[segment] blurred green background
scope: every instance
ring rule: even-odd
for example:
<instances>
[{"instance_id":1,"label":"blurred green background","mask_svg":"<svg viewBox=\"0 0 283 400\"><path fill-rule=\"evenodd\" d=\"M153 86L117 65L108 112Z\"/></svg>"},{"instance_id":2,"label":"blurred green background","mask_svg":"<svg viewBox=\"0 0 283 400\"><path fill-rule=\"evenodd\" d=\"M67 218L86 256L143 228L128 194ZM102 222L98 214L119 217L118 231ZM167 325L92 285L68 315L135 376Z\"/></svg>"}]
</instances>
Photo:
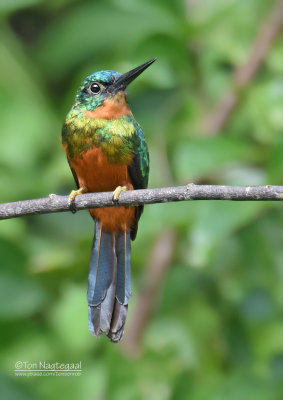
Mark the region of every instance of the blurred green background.
<instances>
[{"instance_id":1,"label":"blurred green background","mask_svg":"<svg viewBox=\"0 0 283 400\"><path fill-rule=\"evenodd\" d=\"M52 214L0 221L1 266L0 271L0 389L2 399L89 399L132 400L146 399L237 400L270 400L283 398L283 209L280 203L257 202L239 203L200 201L147 206L140 223L138 236L132 247L133 293L126 329L130 326L140 290L146 285L145 272L149 256L157 239L167 230L176 232L177 238L169 268L153 305L152 314L141 335L140 352L136 358L126 354L125 347L114 345L104 338L95 339L88 333L86 296L88 265L94 225L87 212ZM50 193L67 194L75 185L60 143L60 132L63 121L74 99L76 88L86 75L100 69L112 69L124 72L156 56L159 60L128 88L130 105L146 136L151 156L150 188L194 182L218 184L283 184L283 36L278 37L254 78L240 94L238 106L218 134L208 135L202 132L202 122L226 92L234 89L233 76L234 69L247 60L257 33L274 6L275 1L257 0L21 0L0 0L1 27L0 46L0 164L1 202L44 197ZM83 375L79 377L14 377L14 363L18 361L82 362Z\"/></svg>"}]
</instances>

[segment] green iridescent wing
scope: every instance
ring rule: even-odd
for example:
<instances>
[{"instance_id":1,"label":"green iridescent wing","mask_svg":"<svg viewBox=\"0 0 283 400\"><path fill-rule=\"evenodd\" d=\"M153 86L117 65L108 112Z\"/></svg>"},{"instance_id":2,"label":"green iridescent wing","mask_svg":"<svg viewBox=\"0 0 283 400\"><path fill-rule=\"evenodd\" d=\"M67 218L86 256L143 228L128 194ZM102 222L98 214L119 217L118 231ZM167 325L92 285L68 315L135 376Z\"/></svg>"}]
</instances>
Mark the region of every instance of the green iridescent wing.
<instances>
[{"instance_id":1,"label":"green iridescent wing","mask_svg":"<svg viewBox=\"0 0 283 400\"><path fill-rule=\"evenodd\" d=\"M148 184L149 166L149 156L147 147L143 133L139 125L135 122L134 124L136 129L136 133L134 135L132 139L135 143L135 150L133 159L131 164L128 169L132 182L134 189L142 189L146 188Z\"/></svg>"},{"instance_id":2,"label":"green iridescent wing","mask_svg":"<svg viewBox=\"0 0 283 400\"><path fill-rule=\"evenodd\" d=\"M142 189L147 188L148 183L149 167L149 156L147 147L143 133L139 125L133 120L136 131L132 140L136 143L134 155L131 163L128 167L128 171L131 181L133 185L134 189ZM131 230L131 239L134 240L136 236L138 227L138 222L141 215L145 206L141 205L136 207L135 212L135 223Z\"/></svg>"}]
</instances>

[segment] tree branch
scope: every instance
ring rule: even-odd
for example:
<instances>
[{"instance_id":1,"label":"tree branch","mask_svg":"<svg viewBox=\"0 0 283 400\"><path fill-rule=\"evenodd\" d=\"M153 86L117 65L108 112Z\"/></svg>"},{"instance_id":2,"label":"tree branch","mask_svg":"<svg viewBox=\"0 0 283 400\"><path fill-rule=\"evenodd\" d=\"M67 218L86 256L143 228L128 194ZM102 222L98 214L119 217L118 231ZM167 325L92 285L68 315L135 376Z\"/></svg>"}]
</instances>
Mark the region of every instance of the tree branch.
<instances>
[{"instance_id":1,"label":"tree branch","mask_svg":"<svg viewBox=\"0 0 283 400\"><path fill-rule=\"evenodd\" d=\"M215 109L211 111L205 119L203 126L204 133L212 135L220 131L227 124L232 113L238 105L240 92L248 86L262 65L268 54L274 42L281 33L283 25L283 0L278 0L271 12L260 28L257 36L252 46L251 51L247 60L244 64L238 67L235 72L233 85L233 89L225 94Z\"/></svg>"},{"instance_id":2,"label":"tree branch","mask_svg":"<svg viewBox=\"0 0 283 400\"><path fill-rule=\"evenodd\" d=\"M120 193L118 206L126 206L170 202L196 200L222 200L245 201L283 201L283 186L273 186L269 185L263 186L232 186L210 185L202 185L188 184L187 186L183 186L137 190L132 190ZM7 203L0 204L0 219L6 219L28 215L52 213L56 212L71 211L68 202L68 196L62 196L51 194L48 197L44 198ZM112 192L103 192L99 193L90 193L79 195L75 198L75 205L77 210L115 206Z\"/></svg>"}]
</instances>

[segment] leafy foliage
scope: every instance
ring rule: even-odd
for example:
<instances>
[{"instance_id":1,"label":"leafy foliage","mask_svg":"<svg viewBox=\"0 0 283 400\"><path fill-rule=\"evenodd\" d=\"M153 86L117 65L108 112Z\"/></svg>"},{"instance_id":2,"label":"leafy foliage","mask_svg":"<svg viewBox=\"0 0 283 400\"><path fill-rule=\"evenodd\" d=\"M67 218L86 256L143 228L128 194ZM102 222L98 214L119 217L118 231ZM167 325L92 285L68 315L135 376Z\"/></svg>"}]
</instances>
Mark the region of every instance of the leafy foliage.
<instances>
[{"instance_id":1,"label":"leafy foliage","mask_svg":"<svg viewBox=\"0 0 283 400\"><path fill-rule=\"evenodd\" d=\"M103 339L93 339L87 331L86 283L93 227L88 213L50 215L2 221L0 227L1 266L0 271L0 333L1 399L121 399L268 400L282 396L283 388L283 272L282 204L266 203L195 202L147 206L140 224L138 237L133 246L133 283L135 296L141 285L147 255L160 232L169 227L177 231L178 238L174 256L153 316L142 339L140 359L130 359L116 346ZM253 81L241 95L239 106L223 131L212 137L202 137L199 127L206 114L228 90L233 89L232 76L234 68L245 61L260 25L273 6L274 1L256 0L245 1L229 0L194 1L134 0L80 1L15 0L0 2L1 23L0 56L2 68L0 76L0 113L1 117L0 158L1 202L45 196L49 193L67 193L75 186L60 144L61 125L73 101L77 87L84 77L99 69L112 69L123 72L156 56L159 60L129 88L129 100L136 117L143 127L149 146L151 158L150 187L201 181L218 184L283 184L283 142L282 37L273 47ZM79 377L36 377L28 379L13 376L14 363L19 360L26 361L75 362L82 360L83 375ZM134 309L136 296L129 308Z\"/></svg>"}]
</instances>

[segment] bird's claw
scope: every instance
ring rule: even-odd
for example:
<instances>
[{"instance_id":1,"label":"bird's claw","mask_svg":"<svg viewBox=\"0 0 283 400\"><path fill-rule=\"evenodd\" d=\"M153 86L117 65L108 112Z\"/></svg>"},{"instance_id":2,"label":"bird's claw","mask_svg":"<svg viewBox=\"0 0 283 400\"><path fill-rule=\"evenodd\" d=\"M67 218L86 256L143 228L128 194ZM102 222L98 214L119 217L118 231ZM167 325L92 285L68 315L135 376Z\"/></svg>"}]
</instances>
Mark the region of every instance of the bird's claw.
<instances>
[{"instance_id":1,"label":"bird's claw","mask_svg":"<svg viewBox=\"0 0 283 400\"><path fill-rule=\"evenodd\" d=\"M69 204L69 208L72 213L75 214L77 210L76 207L75 203L75 199L73 198Z\"/></svg>"},{"instance_id":2,"label":"bird's claw","mask_svg":"<svg viewBox=\"0 0 283 400\"><path fill-rule=\"evenodd\" d=\"M127 189L127 187L125 186L118 186L113 192L113 201L116 205L118 202L120 194L122 191L126 191Z\"/></svg>"},{"instance_id":3,"label":"bird's claw","mask_svg":"<svg viewBox=\"0 0 283 400\"><path fill-rule=\"evenodd\" d=\"M75 197L78 195L82 194L86 192L86 188L82 187L77 190L72 190L70 194L69 193L68 203L70 210L72 213L76 213Z\"/></svg>"}]
</instances>

